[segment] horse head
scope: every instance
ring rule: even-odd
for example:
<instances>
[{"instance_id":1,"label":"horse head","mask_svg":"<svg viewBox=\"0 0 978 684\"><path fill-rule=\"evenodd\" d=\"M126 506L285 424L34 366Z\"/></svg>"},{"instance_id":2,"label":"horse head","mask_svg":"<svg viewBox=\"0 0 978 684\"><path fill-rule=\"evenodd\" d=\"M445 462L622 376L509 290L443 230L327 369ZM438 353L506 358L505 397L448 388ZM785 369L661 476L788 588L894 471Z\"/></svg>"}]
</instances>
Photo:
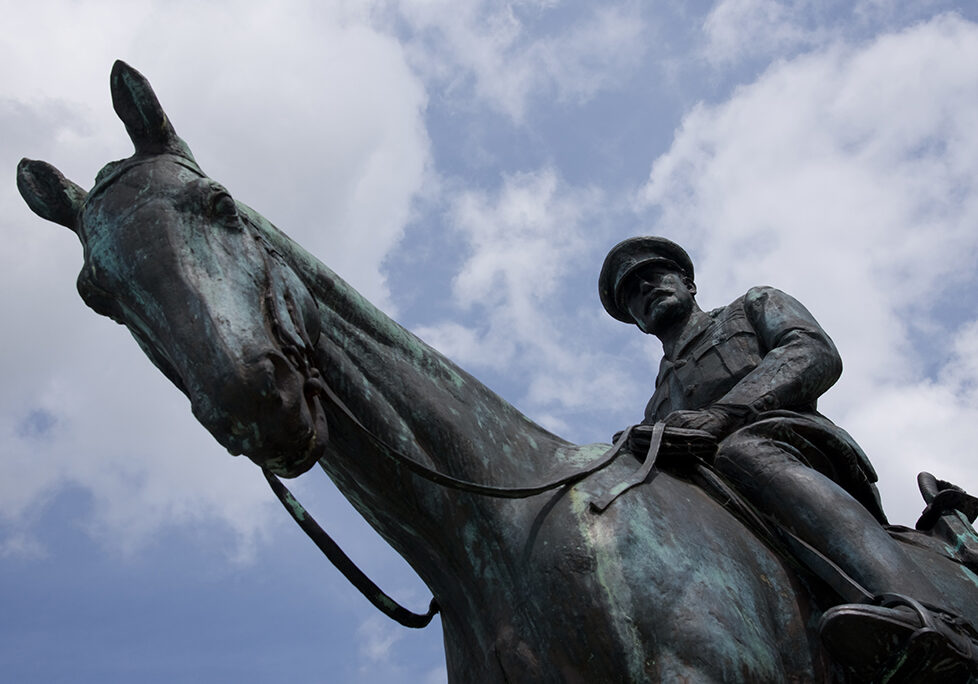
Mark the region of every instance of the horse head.
<instances>
[{"instance_id":1,"label":"horse head","mask_svg":"<svg viewBox=\"0 0 978 684\"><path fill-rule=\"evenodd\" d=\"M293 476L305 471L322 455L327 439L326 419L319 398L308 387L318 374L309 360L321 330L318 306L303 281L254 226L255 214L202 172L185 142L176 133L146 78L120 60L112 67L111 84L113 104L135 147L132 157L104 166L88 194L48 163L22 159L16 179L22 195L35 214L74 230L84 247L84 263L76 284L86 305L126 327L152 361L190 400L195 417L233 454L243 454L279 475Z\"/></svg>"}]
</instances>

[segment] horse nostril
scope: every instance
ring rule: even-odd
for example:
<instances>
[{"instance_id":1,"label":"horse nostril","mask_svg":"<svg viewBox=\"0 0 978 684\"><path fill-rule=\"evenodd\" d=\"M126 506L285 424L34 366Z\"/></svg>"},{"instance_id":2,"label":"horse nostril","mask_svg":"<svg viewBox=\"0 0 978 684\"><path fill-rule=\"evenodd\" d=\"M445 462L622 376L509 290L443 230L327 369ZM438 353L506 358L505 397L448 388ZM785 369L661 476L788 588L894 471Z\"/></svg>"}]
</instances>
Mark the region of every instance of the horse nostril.
<instances>
[{"instance_id":1,"label":"horse nostril","mask_svg":"<svg viewBox=\"0 0 978 684\"><path fill-rule=\"evenodd\" d=\"M247 396L260 397L259 401L263 404L270 402L274 404L281 403L280 386L284 371L280 370L281 362L277 362L270 354L246 364L239 374L237 386L228 386L228 391L237 396L227 397L231 402L237 404L239 400Z\"/></svg>"},{"instance_id":2,"label":"horse nostril","mask_svg":"<svg viewBox=\"0 0 978 684\"><path fill-rule=\"evenodd\" d=\"M298 396L302 396L302 388L301 379L295 368L286 357L276 352L272 352L261 363L266 372L263 385L268 388L268 396L278 405L284 404Z\"/></svg>"}]
</instances>

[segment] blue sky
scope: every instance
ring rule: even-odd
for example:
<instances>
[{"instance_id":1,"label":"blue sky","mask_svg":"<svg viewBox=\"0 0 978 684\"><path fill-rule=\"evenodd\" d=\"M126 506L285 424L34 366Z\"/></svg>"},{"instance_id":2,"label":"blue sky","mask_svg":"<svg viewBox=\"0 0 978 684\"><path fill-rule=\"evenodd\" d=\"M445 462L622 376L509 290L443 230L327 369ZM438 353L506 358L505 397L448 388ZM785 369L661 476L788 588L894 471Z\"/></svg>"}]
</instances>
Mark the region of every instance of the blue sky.
<instances>
[{"instance_id":1,"label":"blue sky","mask_svg":"<svg viewBox=\"0 0 978 684\"><path fill-rule=\"evenodd\" d=\"M893 521L911 525L921 507L912 478L923 468L977 491L978 395L978 12L973 3L867 0L851 2L748 0L593 3L448 1L316 3L279 3L1 2L0 159L11 175L0 191L0 301L3 378L0 395L0 680L13 681L443 682L445 677L439 622L418 633L387 622L351 590L277 507L254 465L226 454L193 419L186 400L150 365L124 330L86 309L74 290L82 252L72 233L32 216L15 191L12 172L20 156L45 159L86 188L104 163L130 155L129 143L111 108L107 78L114 58L124 59L148 76L173 122L207 172L282 228L386 310L542 424L577 442L601 441L641 417L661 351L655 341L603 314L596 293L596 274L608 247L633 234L663 234L689 247L704 308L721 306L758 283L778 286L803 300L834 338L847 365L844 377L819 406L863 445L879 471L884 504ZM417 610L428 604L425 588L319 473L299 478L294 488L348 551L383 587Z\"/></svg>"}]
</instances>

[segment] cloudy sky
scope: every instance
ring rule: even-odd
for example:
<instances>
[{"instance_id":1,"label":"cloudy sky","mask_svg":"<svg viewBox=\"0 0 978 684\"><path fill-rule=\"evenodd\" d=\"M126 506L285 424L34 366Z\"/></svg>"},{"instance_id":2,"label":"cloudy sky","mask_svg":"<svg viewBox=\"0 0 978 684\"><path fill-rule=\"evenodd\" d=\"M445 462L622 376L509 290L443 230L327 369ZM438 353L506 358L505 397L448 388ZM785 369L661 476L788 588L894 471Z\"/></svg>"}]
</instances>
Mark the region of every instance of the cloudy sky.
<instances>
[{"instance_id":1,"label":"cloudy sky","mask_svg":"<svg viewBox=\"0 0 978 684\"><path fill-rule=\"evenodd\" d=\"M82 252L71 232L32 215L14 190L14 169L21 156L48 160L86 189L103 163L130 155L131 146L111 107L107 80L113 59L122 58L144 73L205 171L282 228L394 316L542 424L575 442L598 442L641 417L661 351L655 340L606 316L597 300L595 278L607 248L629 235L661 233L686 245L696 261L701 306L720 307L758 283L778 286L803 301L837 342L846 371L819 407L860 441L879 471L884 504L893 522L912 524L922 507L913 477L924 469L978 491L978 125L978 9L973 3L914 0L569 3L554 0L355 2L12 2L0 2L0 161L9 181L0 185L0 378L0 679L7 681L171 681L444 682L440 622L419 633L389 623L351 590L277 507L254 465L226 454L192 418L187 401L145 359L124 329L86 309L74 289ZM300 477L294 488L352 556L385 588L416 610L428 605L425 587L348 506L321 472Z\"/></svg>"}]
</instances>

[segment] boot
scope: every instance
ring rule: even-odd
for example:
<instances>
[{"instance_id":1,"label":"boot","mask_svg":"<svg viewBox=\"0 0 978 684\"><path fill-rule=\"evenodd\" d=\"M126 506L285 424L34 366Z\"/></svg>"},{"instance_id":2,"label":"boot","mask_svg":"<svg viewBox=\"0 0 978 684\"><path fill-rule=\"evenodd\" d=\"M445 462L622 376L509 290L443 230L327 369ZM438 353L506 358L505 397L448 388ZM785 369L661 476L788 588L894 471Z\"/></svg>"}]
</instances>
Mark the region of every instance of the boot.
<instances>
[{"instance_id":1,"label":"boot","mask_svg":"<svg viewBox=\"0 0 978 684\"><path fill-rule=\"evenodd\" d=\"M820 636L828 652L855 682L934 684L965 684L970 681L978 681L978 631L966 620L936 608L923 605L908 597L895 594L882 594L871 603L838 605L825 612L820 623Z\"/></svg>"}]
</instances>

